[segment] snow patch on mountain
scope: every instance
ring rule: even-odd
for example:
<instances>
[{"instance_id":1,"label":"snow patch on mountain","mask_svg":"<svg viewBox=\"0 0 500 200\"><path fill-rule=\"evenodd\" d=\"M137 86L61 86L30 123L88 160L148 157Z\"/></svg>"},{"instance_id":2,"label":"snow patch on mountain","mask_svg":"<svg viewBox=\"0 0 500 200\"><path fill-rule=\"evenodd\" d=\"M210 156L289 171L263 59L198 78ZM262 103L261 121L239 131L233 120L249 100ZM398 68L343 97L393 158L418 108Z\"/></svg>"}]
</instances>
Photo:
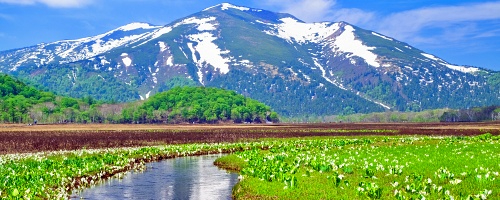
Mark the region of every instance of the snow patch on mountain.
<instances>
[{"instance_id":1,"label":"snow patch on mountain","mask_svg":"<svg viewBox=\"0 0 500 200\"><path fill-rule=\"evenodd\" d=\"M441 60L433 55L424 53L421 53L422 56L423 54L423 56L428 58L432 60L438 61L442 61Z\"/></svg>"},{"instance_id":2,"label":"snow patch on mountain","mask_svg":"<svg viewBox=\"0 0 500 200\"><path fill-rule=\"evenodd\" d=\"M156 76L156 73L151 74L153 75L152 78L155 85L156 84L158 83L158 80ZM155 88L155 86L154 85L151 87Z\"/></svg>"},{"instance_id":3,"label":"snow patch on mountain","mask_svg":"<svg viewBox=\"0 0 500 200\"><path fill-rule=\"evenodd\" d=\"M199 43L195 46L192 45L188 47L193 51L193 49L201 55L199 60L193 60L197 63L198 67L202 67L204 63L208 64L212 66L216 69L218 69L221 74L227 74L229 71L229 65L230 59L221 56L230 52L228 51L222 51L214 42L217 38L212 33L206 32L200 33L187 36L190 40Z\"/></svg>"},{"instance_id":4,"label":"snow patch on mountain","mask_svg":"<svg viewBox=\"0 0 500 200\"><path fill-rule=\"evenodd\" d=\"M339 23L306 23L300 22L295 19L289 17L280 19L284 23L276 24L267 23L257 20L255 21L257 22L271 27L271 30L265 30L264 32L270 35L276 36L286 40L290 43L296 42L302 44L311 42L314 43L321 43L336 33L340 28ZM355 29L350 25L346 25L342 34L329 43L338 51L348 53L347 58L355 56L359 57L365 60L365 62L374 67L380 67L380 64L377 60L378 56L370 51L375 49L375 47L369 47L364 45L362 41L356 38L354 32Z\"/></svg>"},{"instance_id":5,"label":"snow patch on mountain","mask_svg":"<svg viewBox=\"0 0 500 200\"><path fill-rule=\"evenodd\" d=\"M209 7L206 8L201 11L207 11L214 8L221 6L221 4L219 4Z\"/></svg>"},{"instance_id":6,"label":"snow patch on mountain","mask_svg":"<svg viewBox=\"0 0 500 200\"><path fill-rule=\"evenodd\" d=\"M160 28L155 31L148 33L137 40L136 41L142 40L143 39L147 39L138 45L133 47L134 48L145 44L155 39L172 31L173 29L182 25L194 24L198 25L197 30L200 31L211 31L216 30L216 28L213 23L209 23L216 20L216 18L214 17L202 18L191 17L186 19L185 19L171 26L165 26Z\"/></svg>"},{"instance_id":7,"label":"snow patch on mountain","mask_svg":"<svg viewBox=\"0 0 500 200\"><path fill-rule=\"evenodd\" d=\"M109 51L113 49L124 45L143 37L148 34L147 32L142 34L130 35L119 38L106 38L109 36L118 31L130 31L140 29L154 29L158 27L143 23L131 23L108 32L100 35L73 40L65 40L48 44L51 45L56 45L61 47L56 49L55 54L64 59L64 60L59 63L67 63L90 58Z\"/></svg>"},{"instance_id":8,"label":"snow patch on mountain","mask_svg":"<svg viewBox=\"0 0 500 200\"><path fill-rule=\"evenodd\" d=\"M347 91L348 89L342 84L334 80L332 80L326 76L326 72L323 66L319 63L319 59L315 58L313 58L313 59L315 66L319 68L322 72L322 76L325 80L342 89ZM366 97L362 95L359 94L359 92L357 92L356 95L367 100L377 104L387 109L391 109L390 107L382 103Z\"/></svg>"},{"instance_id":9,"label":"snow patch on mountain","mask_svg":"<svg viewBox=\"0 0 500 200\"><path fill-rule=\"evenodd\" d=\"M190 50L192 54L193 63L194 61L197 65L198 69L197 73L199 80L200 84L204 85L203 79L202 66L200 66L198 60L196 56L196 51L193 45L193 43L187 43L187 45Z\"/></svg>"},{"instance_id":10,"label":"snow patch on mountain","mask_svg":"<svg viewBox=\"0 0 500 200\"><path fill-rule=\"evenodd\" d=\"M347 25L343 28L345 29L343 33L335 39L334 44L334 48L341 52L348 53L347 58L352 58L350 57L356 56L364 59L366 63L374 67L380 67L380 63L376 61L378 56L370 51L376 49L375 47L369 47L364 45L362 41L357 39L354 33L354 29L351 25Z\"/></svg>"},{"instance_id":11,"label":"snow patch on mountain","mask_svg":"<svg viewBox=\"0 0 500 200\"><path fill-rule=\"evenodd\" d=\"M182 52L186 59L188 59L188 56L187 55L181 47L179 46L180 51Z\"/></svg>"},{"instance_id":12,"label":"snow patch on mountain","mask_svg":"<svg viewBox=\"0 0 500 200\"><path fill-rule=\"evenodd\" d=\"M139 29L153 29L161 27L162 26L153 26L147 23L142 23L134 22L136 23L131 23L120 27L117 29L115 30L129 31Z\"/></svg>"},{"instance_id":13,"label":"snow patch on mountain","mask_svg":"<svg viewBox=\"0 0 500 200\"><path fill-rule=\"evenodd\" d=\"M222 3L221 6L221 10L226 10L231 9L229 8L236 9L242 11L249 11L250 9L251 8L237 6L227 3Z\"/></svg>"},{"instance_id":14,"label":"snow patch on mountain","mask_svg":"<svg viewBox=\"0 0 500 200\"><path fill-rule=\"evenodd\" d=\"M248 11L250 10L256 12L260 12L263 10L257 9L253 9L245 7L238 6L228 3L224 3L209 7L203 10L203 11L207 11L215 8L219 8L224 11L226 10L233 9L234 9L242 11Z\"/></svg>"},{"instance_id":15,"label":"snow patch on mountain","mask_svg":"<svg viewBox=\"0 0 500 200\"><path fill-rule=\"evenodd\" d=\"M166 51L168 48L166 44L164 44L166 43L161 41L159 42L158 42L160 49L160 53Z\"/></svg>"},{"instance_id":16,"label":"snow patch on mountain","mask_svg":"<svg viewBox=\"0 0 500 200\"><path fill-rule=\"evenodd\" d=\"M253 67L253 63L249 60L244 59L242 60L233 59L233 61L232 65L237 66L242 66L250 68Z\"/></svg>"},{"instance_id":17,"label":"snow patch on mountain","mask_svg":"<svg viewBox=\"0 0 500 200\"><path fill-rule=\"evenodd\" d=\"M214 25L207 23L203 23L205 24L200 24L197 29L197 30L202 31L209 31L216 30L216 27Z\"/></svg>"},{"instance_id":18,"label":"snow patch on mountain","mask_svg":"<svg viewBox=\"0 0 500 200\"><path fill-rule=\"evenodd\" d=\"M199 62L198 61L198 60L195 53L196 53L196 51L193 46L193 43L187 43L188 48L189 48L192 53L192 58L195 63Z\"/></svg>"},{"instance_id":19,"label":"snow patch on mountain","mask_svg":"<svg viewBox=\"0 0 500 200\"><path fill-rule=\"evenodd\" d=\"M466 73L472 73L480 71L478 68L470 67L461 66L453 65L447 63L443 63L445 66L451 69L459 71Z\"/></svg>"},{"instance_id":20,"label":"snow patch on mountain","mask_svg":"<svg viewBox=\"0 0 500 200\"><path fill-rule=\"evenodd\" d=\"M348 90L340 83L335 82L337 81L332 80L326 76L326 71L324 67L320 64L318 59L317 58L313 58L314 65L319 68L322 73L322 77L327 81L344 90Z\"/></svg>"},{"instance_id":21,"label":"snow patch on mountain","mask_svg":"<svg viewBox=\"0 0 500 200\"><path fill-rule=\"evenodd\" d=\"M305 74L299 69L299 71L303 76L306 80L307 78L307 82L310 83L311 83L311 79L310 76L309 76Z\"/></svg>"},{"instance_id":22,"label":"snow patch on mountain","mask_svg":"<svg viewBox=\"0 0 500 200\"><path fill-rule=\"evenodd\" d=\"M116 40L112 40L106 41L99 39L95 40L95 43L91 45L92 49L91 51L86 49L83 52L83 57L79 58L81 59L85 59L85 57L89 58L103 53L128 43L129 41L140 38L143 35L135 35L131 36L127 36L123 38ZM62 58L65 58L73 53L75 53L71 51L68 51L61 55ZM75 56L76 59L79 56ZM87 53L86 55L84 54Z\"/></svg>"},{"instance_id":23,"label":"snow patch on mountain","mask_svg":"<svg viewBox=\"0 0 500 200\"><path fill-rule=\"evenodd\" d=\"M192 24L196 24L198 25L197 30L202 31L209 31L216 30L216 27L212 24L208 22L211 22L216 20L216 18L214 17L202 18L190 17L192 18L188 18L174 25L174 27L180 26L181 25Z\"/></svg>"},{"instance_id":24,"label":"snow patch on mountain","mask_svg":"<svg viewBox=\"0 0 500 200\"><path fill-rule=\"evenodd\" d=\"M445 61L430 54L425 53L421 53L423 56L432 60L436 61L440 64L445 66L451 69L465 73L472 73L480 71L480 69L472 67L459 66L450 64Z\"/></svg>"},{"instance_id":25,"label":"snow patch on mountain","mask_svg":"<svg viewBox=\"0 0 500 200\"><path fill-rule=\"evenodd\" d=\"M166 64L169 66L173 66L174 65L173 60L173 56L172 55L168 57Z\"/></svg>"},{"instance_id":26,"label":"snow patch on mountain","mask_svg":"<svg viewBox=\"0 0 500 200\"><path fill-rule=\"evenodd\" d=\"M366 99L377 104L387 109L392 109L390 107L380 102L371 100L370 99Z\"/></svg>"},{"instance_id":27,"label":"snow patch on mountain","mask_svg":"<svg viewBox=\"0 0 500 200\"><path fill-rule=\"evenodd\" d=\"M108 62L105 58L100 60L101 61L101 65L103 65L110 64L109 60Z\"/></svg>"},{"instance_id":28,"label":"snow patch on mountain","mask_svg":"<svg viewBox=\"0 0 500 200\"><path fill-rule=\"evenodd\" d=\"M132 62L132 59L129 57L127 53L122 53L121 55L123 64L127 67L131 66Z\"/></svg>"},{"instance_id":29,"label":"snow patch on mountain","mask_svg":"<svg viewBox=\"0 0 500 200\"><path fill-rule=\"evenodd\" d=\"M136 41L144 40L143 42L138 45L131 47L133 48L137 48L137 47L145 44L157 38L170 32L173 28L170 26L166 26L159 28L152 32L147 33L142 37L132 42L138 42Z\"/></svg>"},{"instance_id":30,"label":"snow patch on mountain","mask_svg":"<svg viewBox=\"0 0 500 200\"><path fill-rule=\"evenodd\" d=\"M291 43L295 41L302 44L304 43L313 42L317 43L336 32L339 28L338 24L326 23L306 23L300 22L293 18L287 17L279 20L283 22L281 24L277 24L265 23L258 20L255 22L270 26L271 26L271 30L263 31L270 35L276 36L284 39Z\"/></svg>"},{"instance_id":31,"label":"snow patch on mountain","mask_svg":"<svg viewBox=\"0 0 500 200\"><path fill-rule=\"evenodd\" d=\"M377 33L376 32L372 32L373 35L377 36L390 41L393 41L393 39Z\"/></svg>"},{"instance_id":32,"label":"snow patch on mountain","mask_svg":"<svg viewBox=\"0 0 500 200\"><path fill-rule=\"evenodd\" d=\"M155 39L161 36L170 32L171 30L172 32L172 27L166 26L164 27L163 27L159 29L158 30L153 32L151 39Z\"/></svg>"},{"instance_id":33,"label":"snow patch on mountain","mask_svg":"<svg viewBox=\"0 0 500 200\"><path fill-rule=\"evenodd\" d=\"M70 40L64 40L46 44L43 43L36 46L17 50L7 56L14 58L18 61L10 66L12 71L16 71L19 66L32 62L38 66L50 63L58 59L60 64L68 63L91 58L109 51L118 47L123 46L139 39L148 34L148 31L159 27L143 23L131 23L100 35L78 39ZM135 33L127 35L126 32L135 30L144 29L144 33L140 34ZM121 37L117 37L113 34L117 32L125 32L125 34L120 33Z\"/></svg>"},{"instance_id":34,"label":"snow patch on mountain","mask_svg":"<svg viewBox=\"0 0 500 200\"><path fill-rule=\"evenodd\" d=\"M10 70L11 71L16 71L18 67L19 67L24 63L28 61L29 55L30 54L26 54L18 60L13 66Z\"/></svg>"}]
</instances>

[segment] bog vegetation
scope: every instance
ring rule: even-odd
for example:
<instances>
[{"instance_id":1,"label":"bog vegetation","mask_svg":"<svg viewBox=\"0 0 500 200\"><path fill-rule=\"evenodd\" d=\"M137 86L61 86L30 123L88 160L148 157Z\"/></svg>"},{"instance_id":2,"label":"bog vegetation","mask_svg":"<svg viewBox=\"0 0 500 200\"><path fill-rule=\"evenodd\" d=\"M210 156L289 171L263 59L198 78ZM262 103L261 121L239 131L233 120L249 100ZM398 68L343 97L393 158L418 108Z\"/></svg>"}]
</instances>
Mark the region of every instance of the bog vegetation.
<instances>
[{"instance_id":1,"label":"bog vegetation","mask_svg":"<svg viewBox=\"0 0 500 200\"><path fill-rule=\"evenodd\" d=\"M21 199L66 199L73 189L94 185L111 176L120 178L123 173L131 169L144 170L144 163L172 157L224 152L238 152L217 161L221 165L232 165L232 169L239 169L242 180L233 190L236 199L253 199L257 198L270 199L328 199L333 197L339 199L500 199L500 167L498 161L500 157L500 137L487 134L471 137L462 137L374 136L276 139L250 142L207 144L195 144L89 150L62 151L27 154L10 154L0 156L0 198Z\"/></svg>"},{"instance_id":2,"label":"bog vegetation","mask_svg":"<svg viewBox=\"0 0 500 200\"><path fill-rule=\"evenodd\" d=\"M216 161L217 165L226 166L240 171L242 180L233 190L235 199L316 199L457 199L500 199L500 164L500 137L487 134L473 137L363 137L343 139L286 140L273 143L265 150L256 148L231 155Z\"/></svg>"},{"instance_id":3,"label":"bog vegetation","mask_svg":"<svg viewBox=\"0 0 500 200\"><path fill-rule=\"evenodd\" d=\"M197 123L214 123L222 121L229 121L237 123L250 122L262 123L268 121L279 122L277 113L271 111L269 107L255 100L239 95L234 92L215 88L193 87L174 88L166 92L160 93L143 102L137 102L117 104L117 103L97 101L91 97L86 97L79 99L57 96L52 93L40 91L8 76L0 74L0 123L34 123L35 119L39 123L180 123L184 122Z\"/></svg>"},{"instance_id":4,"label":"bog vegetation","mask_svg":"<svg viewBox=\"0 0 500 200\"><path fill-rule=\"evenodd\" d=\"M0 199L68 199L70 193L74 189L91 186L96 184L113 175L120 177L126 172L133 169L141 171L145 169L145 162L181 156L196 155L211 153L228 152L237 150L253 148L260 143L237 143L233 144L194 144L162 146L127 148L112 148L97 150L93 150L59 151L47 153L21 154L0 155Z\"/></svg>"}]
</instances>

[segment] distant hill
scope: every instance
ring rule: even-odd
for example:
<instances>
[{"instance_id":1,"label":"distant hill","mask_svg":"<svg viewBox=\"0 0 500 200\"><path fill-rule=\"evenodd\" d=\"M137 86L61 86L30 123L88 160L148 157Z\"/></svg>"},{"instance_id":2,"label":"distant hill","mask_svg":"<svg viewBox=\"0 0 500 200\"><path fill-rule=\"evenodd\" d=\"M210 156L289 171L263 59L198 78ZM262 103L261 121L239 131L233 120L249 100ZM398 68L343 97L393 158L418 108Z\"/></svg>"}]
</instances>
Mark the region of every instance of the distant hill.
<instances>
[{"instance_id":1,"label":"distant hill","mask_svg":"<svg viewBox=\"0 0 500 200\"><path fill-rule=\"evenodd\" d=\"M57 122L74 122L78 117L82 123L87 115L86 111L94 106L98 105L99 102L89 97L78 99L67 97L58 96L52 93L39 90L7 75L3 74L0 74L0 123L34 123L35 121L56 123Z\"/></svg>"},{"instance_id":2,"label":"distant hill","mask_svg":"<svg viewBox=\"0 0 500 200\"><path fill-rule=\"evenodd\" d=\"M146 101L139 101L122 104L105 103L89 97L78 99L54 95L53 93L41 91L9 76L4 74L0 74L0 123L32 123L36 121L40 123L188 123L209 123L228 122L241 123L250 122L254 123L279 122L277 112L272 112L269 107L255 100L240 95L233 91L214 88L196 87L177 87L173 85L167 92L157 93Z\"/></svg>"},{"instance_id":3,"label":"distant hill","mask_svg":"<svg viewBox=\"0 0 500 200\"><path fill-rule=\"evenodd\" d=\"M151 97L147 100L137 109L134 107L123 110L125 122L171 123L189 122L190 123L210 123L231 121L237 123L249 122L250 123L264 123L267 121L278 122L279 118L276 112L272 112L270 108L264 104L252 99L240 95L233 91L225 90L216 88L194 87L176 87L168 91L159 93Z\"/></svg>"},{"instance_id":4,"label":"distant hill","mask_svg":"<svg viewBox=\"0 0 500 200\"><path fill-rule=\"evenodd\" d=\"M185 17L163 26L156 26L145 23L132 23L96 36L41 44L29 47L0 52L0 72L8 73L30 84L38 84L58 94L81 98L89 95L99 100L126 102L149 98L159 92L178 86L190 85L222 88L231 90L269 105L279 114L286 117L317 116L390 111L416 111L441 108L465 108L500 104L500 72L475 67L453 64L391 37L344 22L306 23L289 14L239 6L223 3Z\"/></svg>"},{"instance_id":5,"label":"distant hill","mask_svg":"<svg viewBox=\"0 0 500 200\"><path fill-rule=\"evenodd\" d=\"M25 84L24 83L4 74L0 74L0 122L28 122L32 120L27 111L35 104L55 101L55 95L51 93L47 92L43 92L36 89Z\"/></svg>"}]
</instances>

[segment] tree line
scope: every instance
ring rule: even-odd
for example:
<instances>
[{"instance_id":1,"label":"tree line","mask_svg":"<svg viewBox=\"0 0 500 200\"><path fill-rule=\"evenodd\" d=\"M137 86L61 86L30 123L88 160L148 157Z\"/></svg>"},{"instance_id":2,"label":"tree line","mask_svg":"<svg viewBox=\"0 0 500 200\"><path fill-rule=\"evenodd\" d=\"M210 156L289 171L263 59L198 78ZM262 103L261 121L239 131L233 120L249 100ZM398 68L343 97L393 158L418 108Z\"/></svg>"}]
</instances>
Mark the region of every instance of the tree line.
<instances>
[{"instance_id":1,"label":"tree line","mask_svg":"<svg viewBox=\"0 0 500 200\"><path fill-rule=\"evenodd\" d=\"M156 94L147 100L120 104L98 101L91 97L77 98L64 97L38 90L21 82L9 76L0 74L0 123L56 123L216 123L221 121L239 123L249 122L262 123L267 121L278 122L279 118L276 112L272 112L269 107L255 100L239 95L232 91L213 88L197 87L176 87L168 91Z\"/></svg>"},{"instance_id":2,"label":"tree line","mask_svg":"<svg viewBox=\"0 0 500 200\"><path fill-rule=\"evenodd\" d=\"M272 112L270 108L264 104L250 98L240 95L233 91L215 88L199 87L176 87L168 91L159 93L148 99L141 106L129 106L122 111L123 123L213 123L221 121L231 121L237 123L263 123L267 121L274 122L280 121L276 112Z\"/></svg>"},{"instance_id":3,"label":"tree line","mask_svg":"<svg viewBox=\"0 0 500 200\"><path fill-rule=\"evenodd\" d=\"M446 112L444 112L440 119L441 122L472 122L491 121L500 120L500 106L489 106L485 107L476 107L468 109L450 110Z\"/></svg>"},{"instance_id":4,"label":"tree line","mask_svg":"<svg viewBox=\"0 0 500 200\"><path fill-rule=\"evenodd\" d=\"M326 123L331 122L340 123L338 122L347 123L398 123L405 122L418 123L435 122L439 122L439 118L449 109L435 109L433 110L426 110L418 112L401 112L397 111L375 112L365 114L361 113L343 112L347 114L339 115L321 116L309 115L305 115L301 117L285 118L280 118L281 122L300 123ZM350 110L347 106L345 110Z\"/></svg>"}]
</instances>

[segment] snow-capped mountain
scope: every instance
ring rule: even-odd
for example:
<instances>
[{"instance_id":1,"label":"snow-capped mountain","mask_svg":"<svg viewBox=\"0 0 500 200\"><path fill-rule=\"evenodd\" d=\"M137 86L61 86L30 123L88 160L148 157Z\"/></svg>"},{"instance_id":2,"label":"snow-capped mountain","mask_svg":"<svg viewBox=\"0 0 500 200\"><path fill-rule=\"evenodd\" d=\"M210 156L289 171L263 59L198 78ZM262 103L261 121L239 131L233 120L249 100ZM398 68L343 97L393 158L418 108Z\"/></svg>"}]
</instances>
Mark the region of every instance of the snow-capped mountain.
<instances>
[{"instance_id":1,"label":"snow-capped mountain","mask_svg":"<svg viewBox=\"0 0 500 200\"><path fill-rule=\"evenodd\" d=\"M447 107L464 107L496 104L500 103L500 73L474 67L455 65L385 35L360 28L345 22L306 23L291 15L244 7L223 3L163 26L156 26L144 23L133 23L97 36L74 40L67 40L8 51L0 52L0 72L8 73L63 94L75 96L93 96L100 99L112 99L122 101L147 98L154 93L179 85L203 85L232 89L266 103L283 115L293 116L308 114L316 115L379 111L386 109L407 110Z\"/></svg>"},{"instance_id":2,"label":"snow-capped mountain","mask_svg":"<svg viewBox=\"0 0 500 200\"><path fill-rule=\"evenodd\" d=\"M158 29L160 27L144 23L132 23L100 35L80 39L59 41L47 44L43 43L35 46L3 52L0 56L0 63L1 67L10 71L15 71L18 67L33 64L39 66L56 62L62 64L88 59L107 52L110 50L132 42L137 39L142 37L149 31Z\"/></svg>"}]
</instances>

